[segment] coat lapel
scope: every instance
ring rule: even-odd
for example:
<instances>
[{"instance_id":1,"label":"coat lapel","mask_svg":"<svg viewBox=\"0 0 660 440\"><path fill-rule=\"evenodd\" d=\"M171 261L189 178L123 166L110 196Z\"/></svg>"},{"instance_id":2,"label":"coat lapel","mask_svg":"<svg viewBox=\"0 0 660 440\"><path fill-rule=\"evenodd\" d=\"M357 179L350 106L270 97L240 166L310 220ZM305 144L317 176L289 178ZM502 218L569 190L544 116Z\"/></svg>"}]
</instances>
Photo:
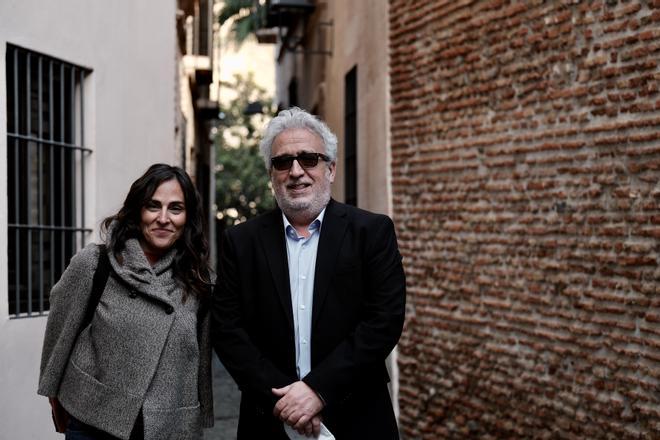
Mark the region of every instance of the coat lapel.
<instances>
[{"instance_id":1,"label":"coat lapel","mask_svg":"<svg viewBox=\"0 0 660 440\"><path fill-rule=\"evenodd\" d=\"M317 253L314 284L313 303L312 326L317 320L328 292L331 277L333 276L338 254L341 248L347 225L346 212L343 206L332 200L327 206L326 211L321 229L321 233Z\"/></svg>"},{"instance_id":2,"label":"coat lapel","mask_svg":"<svg viewBox=\"0 0 660 440\"><path fill-rule=\"evenodd\" d=\"M293 328L293 320L287 254L281 210L277 209L264 221L260 230L260 236L264 251L279 298L288 322L291 328Z\"/></svg>"}]
</instances>

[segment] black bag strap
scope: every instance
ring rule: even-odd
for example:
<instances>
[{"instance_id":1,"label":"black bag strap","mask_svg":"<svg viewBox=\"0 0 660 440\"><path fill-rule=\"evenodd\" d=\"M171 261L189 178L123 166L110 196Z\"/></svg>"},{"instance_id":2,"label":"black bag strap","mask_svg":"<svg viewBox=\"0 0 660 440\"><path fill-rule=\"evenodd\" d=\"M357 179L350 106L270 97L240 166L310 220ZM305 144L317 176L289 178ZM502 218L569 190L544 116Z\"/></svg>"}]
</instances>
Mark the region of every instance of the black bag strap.
<instances>
[{"instance_id":1,"label":"black bag strap","mask_svg":"<svg viewBox=\"0 0 660 440\"><path fill-rule=\"evenodd\" d=\"M110 274L111 267L107 252L107 247L102 243L99 247L99 258L96 269L94 273L91 292L86 309L84 320L82 321L79 333L83 331L91 322Z\"/></svg>"}]
</instances>

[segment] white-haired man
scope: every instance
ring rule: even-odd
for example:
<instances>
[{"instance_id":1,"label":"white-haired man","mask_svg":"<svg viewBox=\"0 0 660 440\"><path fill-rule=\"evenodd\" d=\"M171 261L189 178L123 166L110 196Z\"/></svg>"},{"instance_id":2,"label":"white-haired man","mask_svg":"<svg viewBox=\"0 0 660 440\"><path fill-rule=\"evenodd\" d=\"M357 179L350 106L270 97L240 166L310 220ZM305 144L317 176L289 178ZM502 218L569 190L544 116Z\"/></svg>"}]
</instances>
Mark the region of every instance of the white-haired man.
<instances>
[{"instance_id":1,"label":"white-haired man","mask_svg":"<svg viewBox=\"0 0 660 440\"><path fill-rule=\"evenodd\" d=\"M238 432L238 439L286 438L284 424L308 436L318 434L322 424L339 439L397 439L398 431L387 387L389 378L384 361L399 339L403 326L405 302L405 278L392 221L387 216L371 213L331 200L331 185L335 179L337 139L322 121L297 107L280 112L269 124L260 147L269 171L278 209L227 230L223 237L218 288L212 303L212 338L216 352L241 389L242 395Z\"/></svg>"}]
</instances>

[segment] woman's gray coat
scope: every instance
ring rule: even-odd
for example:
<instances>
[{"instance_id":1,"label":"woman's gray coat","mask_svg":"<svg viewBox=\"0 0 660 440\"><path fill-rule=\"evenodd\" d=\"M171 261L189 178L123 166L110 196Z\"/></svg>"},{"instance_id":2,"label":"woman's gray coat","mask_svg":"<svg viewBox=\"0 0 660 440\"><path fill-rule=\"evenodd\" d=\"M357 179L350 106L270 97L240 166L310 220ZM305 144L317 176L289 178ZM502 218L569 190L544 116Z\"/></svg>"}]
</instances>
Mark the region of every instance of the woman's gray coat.
<instances>
[{"instance_id":1,"label":"woman's gray coat","mask_svg":"<svg viewBox=\"0 0 660 440\"><path fill-rule=\"evenodd\" d=\"M147 261L136 239L128 240L118 263L111 251L108 255L115 274L109 278L90 325L81 332L75 344L76 337L89 297L100 248L93 244L87 246L75 256L50 295L50 309L43 349L38 393L45 396L57 397L68 412L78 419L120 438L127 440L141 409L143 413L146 439L196 439L201 437L201 427L213 426L213 415L211 381L211 352L209 336L209 313L198 314L199 302L190 295L183 304L181 289L172 276L173 249L152 267Z\"/></svg>"}]
</instances>

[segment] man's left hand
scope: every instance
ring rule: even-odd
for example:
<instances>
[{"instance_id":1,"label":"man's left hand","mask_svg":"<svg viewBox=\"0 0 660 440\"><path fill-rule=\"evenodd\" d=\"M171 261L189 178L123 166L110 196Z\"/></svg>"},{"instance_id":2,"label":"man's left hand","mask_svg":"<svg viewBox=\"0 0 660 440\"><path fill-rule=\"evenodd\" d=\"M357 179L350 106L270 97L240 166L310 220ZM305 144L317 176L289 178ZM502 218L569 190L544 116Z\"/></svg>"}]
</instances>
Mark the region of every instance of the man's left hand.
<instances>
[{"instance_id":1,"label":"man's left hand","mask_svg":"<svg viewBox=\"0 0 660 440\"><path fill-rule=\"evenodd\" d=\"M276 404L273 411L274 416L277 417L300 432L307 425L309 421L323 409L324 404L314 390L312 390L305 382L298 381L279 389L273 388L271 392L280 398Z\"/></svg>"}]
</instances>

